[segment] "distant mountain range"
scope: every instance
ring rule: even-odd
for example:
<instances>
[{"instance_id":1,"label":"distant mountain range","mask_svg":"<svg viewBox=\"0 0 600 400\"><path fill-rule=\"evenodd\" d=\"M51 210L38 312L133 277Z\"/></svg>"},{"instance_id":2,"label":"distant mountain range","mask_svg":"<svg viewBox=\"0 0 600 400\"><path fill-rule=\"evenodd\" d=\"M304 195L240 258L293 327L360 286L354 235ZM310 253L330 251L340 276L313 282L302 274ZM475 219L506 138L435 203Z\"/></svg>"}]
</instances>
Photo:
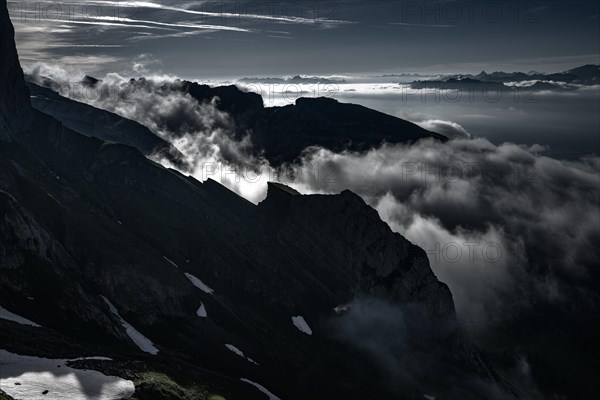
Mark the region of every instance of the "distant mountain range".
<instances>
[{"instance_id":1,"label":"distant mountain range","mask_svg":"<svg viewBox=\"0 0 600 400\"><path fill-rule=\"evenodd\" d=\"M571 90L583 85L587 86L600 84L600 65L585 65L563 72L546 74L534 72L529 73L517 72L508 73L504 72L494 72L489 74L484 71L476 75L466 74L442 76L434 79L426 80L418 80L411 83L412 89L468 89L479 88L488 90L515 91L550 90Z\"/></svg>"},{"instance_id":2,"label":"distant mountain range","mask_svg":"<svg viewBox=\"0 0 600 400\"><path fill-rule=\"evenodd\" d=\"M525 87L529 87L538 81L546 85L544 89L560 89L566 87L559 84L582 85L600 85L600 66L589 64L561 72L552 73L528 72L506 72L498 71L490 73L483 71L478 74L462 74L426 75L415 73L386 74L378 76L368 76L364 77L367 81L372 78L402 78L402 84L414 78L413 85L433 85L432 82L454 84L485 84L492 88L491 84L498 84L495 88L502 88L519 90ZM343 84L362 81L358 76L349 81L344 79L297 75L293 77L266 77L242 78L237 81L244 84L256 83L261 84ZM505 86L502 84L511 84Z\"/></svg>"},{"instance_id":3,"label":"distant mountain range","mask_svg":"<svg viewBox=\"0 0 600 400\"><path fill-rule=\"evenodd\" d=\"M306 76L296 75L292 77L277 78L279 77L247 77L239 79L238 81L244 83L253 83L276 84L337 84L346 83L346 80L342 79L329 78L314 76Z\"/></svg>"},{"instance_id":4,"label":"distant mountain range","mask_svg":"<svg viewBox=\"0 0 600 400\"><path fill-rule=\"evenodd\" d=\"M518 72L507 73L505 72L494 72L489 74L484 71L474 76L466 76L486 82L518 82L532 80L549 81L569 83L585 85L595 85L600 84L600 65L593 65L589 64L561 72L548 74L533 72L528 73Z\"/></svg>"}]
</instances>

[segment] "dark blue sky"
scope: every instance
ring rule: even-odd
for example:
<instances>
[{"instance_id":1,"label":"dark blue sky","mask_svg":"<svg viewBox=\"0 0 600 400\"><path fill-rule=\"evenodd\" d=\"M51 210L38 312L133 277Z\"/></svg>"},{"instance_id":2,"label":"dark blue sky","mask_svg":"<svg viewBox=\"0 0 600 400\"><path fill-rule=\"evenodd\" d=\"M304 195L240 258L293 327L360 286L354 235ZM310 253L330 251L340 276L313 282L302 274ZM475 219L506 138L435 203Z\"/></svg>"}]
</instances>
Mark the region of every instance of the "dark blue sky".
<instances>
[{"instance_id":1,"label":"dark blue sky","mask_svg":"<svg viewBox=\"0 0 600 400\"><path fill-rule=\"evenodd\" d=\"M193 2L176 1L144 2L81 1L47 2L37 0L9 2L21 58L25 65L38 61L76 68L92 74L111 72L165 73L190 78L214 78L306 74L322 75L341 74L369 74L403 72L478 72L482 70L560 71L587 63L600 63L599 1L593 1L223 1Z\"/></svg>"}]
</instances>

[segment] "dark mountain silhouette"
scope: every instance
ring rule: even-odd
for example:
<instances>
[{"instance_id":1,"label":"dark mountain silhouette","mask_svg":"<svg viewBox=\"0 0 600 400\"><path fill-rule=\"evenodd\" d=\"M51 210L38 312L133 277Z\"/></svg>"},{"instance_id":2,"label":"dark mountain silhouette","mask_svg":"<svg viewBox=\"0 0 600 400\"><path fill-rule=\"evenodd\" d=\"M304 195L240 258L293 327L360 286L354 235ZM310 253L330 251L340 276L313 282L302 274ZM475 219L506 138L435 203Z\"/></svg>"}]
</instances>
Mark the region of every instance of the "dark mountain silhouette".
<instances>
[{"instance_id":1,"label":"dark mountain silhouette","mask_svg":"<svg viewBox=\"0 0 600 400\"><path fill-rule=\"evenodd\" d=\"M294 105L266 108L253 128L253 139L265 152L266 157L274 164L292 160L308 147L314 145L338 152L346 149L354 151L364 151L378 146L382 143L409 143L424 138L431 137L441 140L447 140L444 136L428 131L412 123L359 105L342 103L330 98L299 98Z\"/></svg>"},{"instance_id":2,"label":"dark mountain silhouette","mask_svg":"<svg viewBox=\"0 0 600 400\"><path fill-rule=\"evenodd\" d=\"M565 74L572 75L576 77L575 82L590 85L595 85L600 84L600 65L587 64L583 66L571 69L565 72Z\"/></svg>"},{"instance_id":3,"label":"dark mountain silhouette","mask_svg":"<svg viewBox=\"0 0 600 400\"><path fill-rule=\"evenodd\" d=\"M117 359L109 373L125 374L121 362L133 363L137 369L167 371L232 399L260 399L264 396L241 378L256 381L284 399L423 398L423 393L449 393L449 398L481 398L481 382L494 386L499 378L460 334L449 289L431 272L425 252L391 230L361 198L347 190L337 195L302 195L282 185L270 183L267 198L256 207L212 180L202 183L148 160L139 149L122 143L142 147L155 140L135 124L74 103L60 116L69 124L29 106L29 94L20 69L4 0L0 0L2 63L0 155L0 305L39 323L43 328L26 327L0 320L1 344L13 352L56 357L82 352L109 354ZM374 355L353 343L363 341L362 335L340 341L340 324L348 318L343 310L364 299L375 299L401 311L407 330L389 333L402 339L402 368L391 375ZM343 127L347 116L365 136L377 120L390 136L394 127L413 127L407 123L357 106L353 107L318 98L280 109L301 123L304 114L333 127ZM239 115L261 111L254 95L239 96L234 88L221 88L222 106ZM160 353L154 356L139 352L104 297L137 330L154 342ZM132 127L112 137L120 144L99 139L113 132L100 132L86 125L97 113L108 128L114 124ZM137 395L140 399L185 397L176 394L150 393L141 386ZM310 336L294 326L300 316L312 329ZM238 356L224 345L233 344L254 361ZM349 117L354 112L364 119L364 125ZM288 127L290 123L271 116L276 124ZM368 326L366 332L378 336L377 326ZM207 317L197 315L204 306ZM415 139L428 132L416 131Z\"/></svg>"},{"instance_id":4,"label":"dark mountain silhouette","mask_svg":"<svg viewBox=\"0 0 600 400\"><path fill-rule=\"evenodd\" d=\"M476 79L468 77L459 78L451 78L443 80L416 81L411 83L411 89L418 90L424 89L445 90L457 90L471 93L494 92L522 92L531 93L537 91L555 91L576 90L577 86L571 85L565 86L547 81L543 81L539 80L534 83L528 83L524 85L514 86L508 86L500 81L494 80ZM517 82L512 80L506 80L506 82ZM550 79L548 75L545 79Z\"/></svg>"},{"instance_id":5,"label":"dark mountain silhouette","mask_svg":"<svg viewBox=\"0 0 600 400\"><path fill-rule=\"evenodd\" d=\"M51 89L28 82L27 85L31 94L31 102L34 108L57 119L65 126L85 135L99 138L103 141L121 143L137 148L145 155L157 154L168 158L176 166L183 156L171 144L155 135L146 127L136 122L98 108L63 97ZM86 76L87 81L97 83L96 79Z\"/></svg>"},{"instance_id":6,"label":"dark mountain silhouette","mask_svg":"<svg viewBox=\"0 0 600 400\"><path fill-rule=\"evenodd\" d=\"M218 108L230 114L235 122L235 129L239 138L246 134L250 135L257 154L263 154L271 164L276 166L285 162L291 162L301 155L302 151L311 146L318 146L335 151L347 150L354 151L363 151L386 143L409 143L426 138L434 138L440 140L448 140L445 136L426 130L412 123L359 105L342 103L330 98L299 98L295 104L279 107L264 107L262 97L255 93L243 91L233 85L216 87L185 81L178 81L173 84L165 84L164 88L188 93L200 103L208 103L217 98ZM143 79L129 81L133 87L145 84Z\"/></svg>"},{"instance_id":7,"label":"dark mountain silhouette","mask_svg":"<svg viewBox=\"0 0 600 400\"><path fill-rule=\"evenodd\" d=\"M508 83L509 82L521 82L534 80L559 82L586 85L595 85L600 84L600 65L595 65L589 64L561 72L547 74L535 72L526 73L522 72L504 72L500 71L489 73L483 71L476 75L465 74L461 75L453 75L447 76L441 81L457 80L464 81L466 79L474 79L483 82Z\"/></svg>"},{"instance_id":8,"label":"dark mountain silhouette","mask_svg":"<svg viewBox=\"0 0 600 400\"><path fill-rule=\"evenodd\" d=\"M30 117L31 109L29 103L29 94L26 88L22 70L18 60L17 53L14 43L14 30L10 22L5 0L0 6L0 20L2 23L0 26L0 53L2 56L2 61L0 64L0 95L0 140L10 139L18 127L23 125Z\"/></svg>"},{"instance_id":9,"label":"dark mountain silhouette","mask_svg":"<svg viewBox=\"0 0 600 400\"><path fill-rule=\"evenodd\" d=\"M445 136L426 130L413 123L359 105L342 103L330 98L300 98L293 104L281 107L264 107L262 96L256 93L243 91L233 85L212 87L194 82L178 81L162 85L161 90L187 93L201 104L210 103L216 99L217 108L227 113L234 120L233 133L239 140L249 133L256 155L263 155L274 166L293 161L308 147L317 146L334 151L363 151L377 147L384 143L409 143L428 138L445 141ZM132 130L130 136L119 141L134 146L147 155L159 147L160 152L173 156L177 153L167 148L144 127L131 126L131 121L106 114L102 117L89 106L66 99L49 89L59 90L59 84L47 78L36 80L46 87L30 82L31 89L36 96L33 100L33 105L40 110L50 114L68 126L85 134L107 140L116 140L125 125ZM145 78L131 80L117 89L124 91L142 90L149 84ZM85 76L83 85L96 85L100 80ZM168 122L175 126L182 121L175 120Z\"/></svg>"},{"instance_id":10,"label":"dark mountain silhouette","mask_svg":"<svg viewBox=\"0 0 600 400\"><path fill-rule=\"evenodd\" d=\"M473 76L473 78L481 81L490 82L518 82L528 80L531 78L528 74L521 72L508 73L504 72L494 72L489 74L484 71L483 70L480 74Z\"/></svg>"}]
</instances>

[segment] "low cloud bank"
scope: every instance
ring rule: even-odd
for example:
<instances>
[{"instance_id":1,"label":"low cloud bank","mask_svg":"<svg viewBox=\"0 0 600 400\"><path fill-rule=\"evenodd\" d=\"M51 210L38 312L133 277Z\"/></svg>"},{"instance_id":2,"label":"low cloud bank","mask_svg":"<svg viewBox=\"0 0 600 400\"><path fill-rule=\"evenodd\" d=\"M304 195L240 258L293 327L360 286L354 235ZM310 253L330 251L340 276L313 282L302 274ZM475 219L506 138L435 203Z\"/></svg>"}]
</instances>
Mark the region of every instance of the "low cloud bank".
<instances>
[{"instance_id":1,"label":"low cloud bank","mask_svg":"<svg viewBox=\"0 0 600 400\"><path fill-rule=\"evenodd\" d=\"M250 135L236 138L233 119L229 115L218 108L219 99L215 97L210 101L201 103L183 89L183 82L172 76L158 75L134 80L115 73L109 73L91 86L83 80L84 74L79 71L67 69L57 66L39 63L25 69L30 81L51 88L63 96L112 112L145 125L154 133L174 145L184 157L183 162L176 166L167 159L159 155L151 157L165 166L178 169L203 181L209 177L221 181L228 187L252 201L257 202L263 198L266 188L266 178L260 187L249 181L248 177L267 175L272 173L267 161L260 157L254 155ZM239 178L240 173L234 171L244 171L244 179Z\"/></svg>"},{"instance_id":2,"label":"low cloud bank","mask_svg":"<svg viewBox=\"0 0 600 400\"><path fill-rule=\"evenodd\" d=\"M296 167L296 175L305 179L291 185L303 192L337 192L347 188L359 194L376 209L390 226L427 251L432 267L439 278L451 287L460 317L483 324L498 322L539 301L554 303L565 302L574 308L578 307L576 299L596 299L597 295L588 287L597 277L596 265L600 265L600 253L593 244L600 236L600 215L598 205L600 197L600 157L587 158L576 162L561 161L540 155L540 146L525 147L507 143L497 146L483 139L463 140L442 143L423 141L411 146L384 146L363 154L349 153L336 154L322 149L310 149L304 155L301 165ZM311 173L313 164L325 166L336 174L325 183Z\"/></svg>"}]
</instances>

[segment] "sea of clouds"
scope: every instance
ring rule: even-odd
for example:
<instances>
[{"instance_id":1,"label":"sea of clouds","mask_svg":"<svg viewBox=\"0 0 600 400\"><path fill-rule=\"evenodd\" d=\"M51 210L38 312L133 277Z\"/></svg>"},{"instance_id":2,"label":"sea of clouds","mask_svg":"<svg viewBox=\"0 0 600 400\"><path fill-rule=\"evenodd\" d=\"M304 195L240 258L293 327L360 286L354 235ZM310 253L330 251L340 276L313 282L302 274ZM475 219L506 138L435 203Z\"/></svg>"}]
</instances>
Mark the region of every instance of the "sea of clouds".
<instances>
[{"instance_id":1,"label":"sea of clouds","mask_svg":"<svg viewBox=\"0 0 600 400\"><path fill-rule=\"evenodd\" d=\"M594 155L572 160L557 159L546 155L545 145L494 144L484 138L473 136L461 126L451 121L433 119L420 121L420 126L452 137L447 143L425 139L413 145L385 144L365 152L334 152L318 147L307 148L294 163L275 168L253 147L251 132L241 138L235 135L233 118L218 108L218 99L201 104L181 89L181 81L163 76L131 81L118 74L107 74L95 89L96 96L73 88L72 73L60 68L39 64L25 70L31 81L48 85L63 95L118 114L141 123L176 147L183 154L186 167L180 171L202 180L215 179L255 204L265 198L268 180L280 181L304 193L338 193L347 188L363 197L394 230L426 250L435 275L450 287L460 321L477 327L473 340L484 343L489 332L542 309L590 316L600 303L596 288L599 281L600 252L596 244L600 241L600 157ZM528 362L515 353L514 362L522 366ZM155 159L169 167L176 167L163 159ZM366 306L362 305L352 313L361 313ZM361 329L354 325L345 329ZM97 95L103 91L112 95Z\"/></svg>"}]
</instances>

